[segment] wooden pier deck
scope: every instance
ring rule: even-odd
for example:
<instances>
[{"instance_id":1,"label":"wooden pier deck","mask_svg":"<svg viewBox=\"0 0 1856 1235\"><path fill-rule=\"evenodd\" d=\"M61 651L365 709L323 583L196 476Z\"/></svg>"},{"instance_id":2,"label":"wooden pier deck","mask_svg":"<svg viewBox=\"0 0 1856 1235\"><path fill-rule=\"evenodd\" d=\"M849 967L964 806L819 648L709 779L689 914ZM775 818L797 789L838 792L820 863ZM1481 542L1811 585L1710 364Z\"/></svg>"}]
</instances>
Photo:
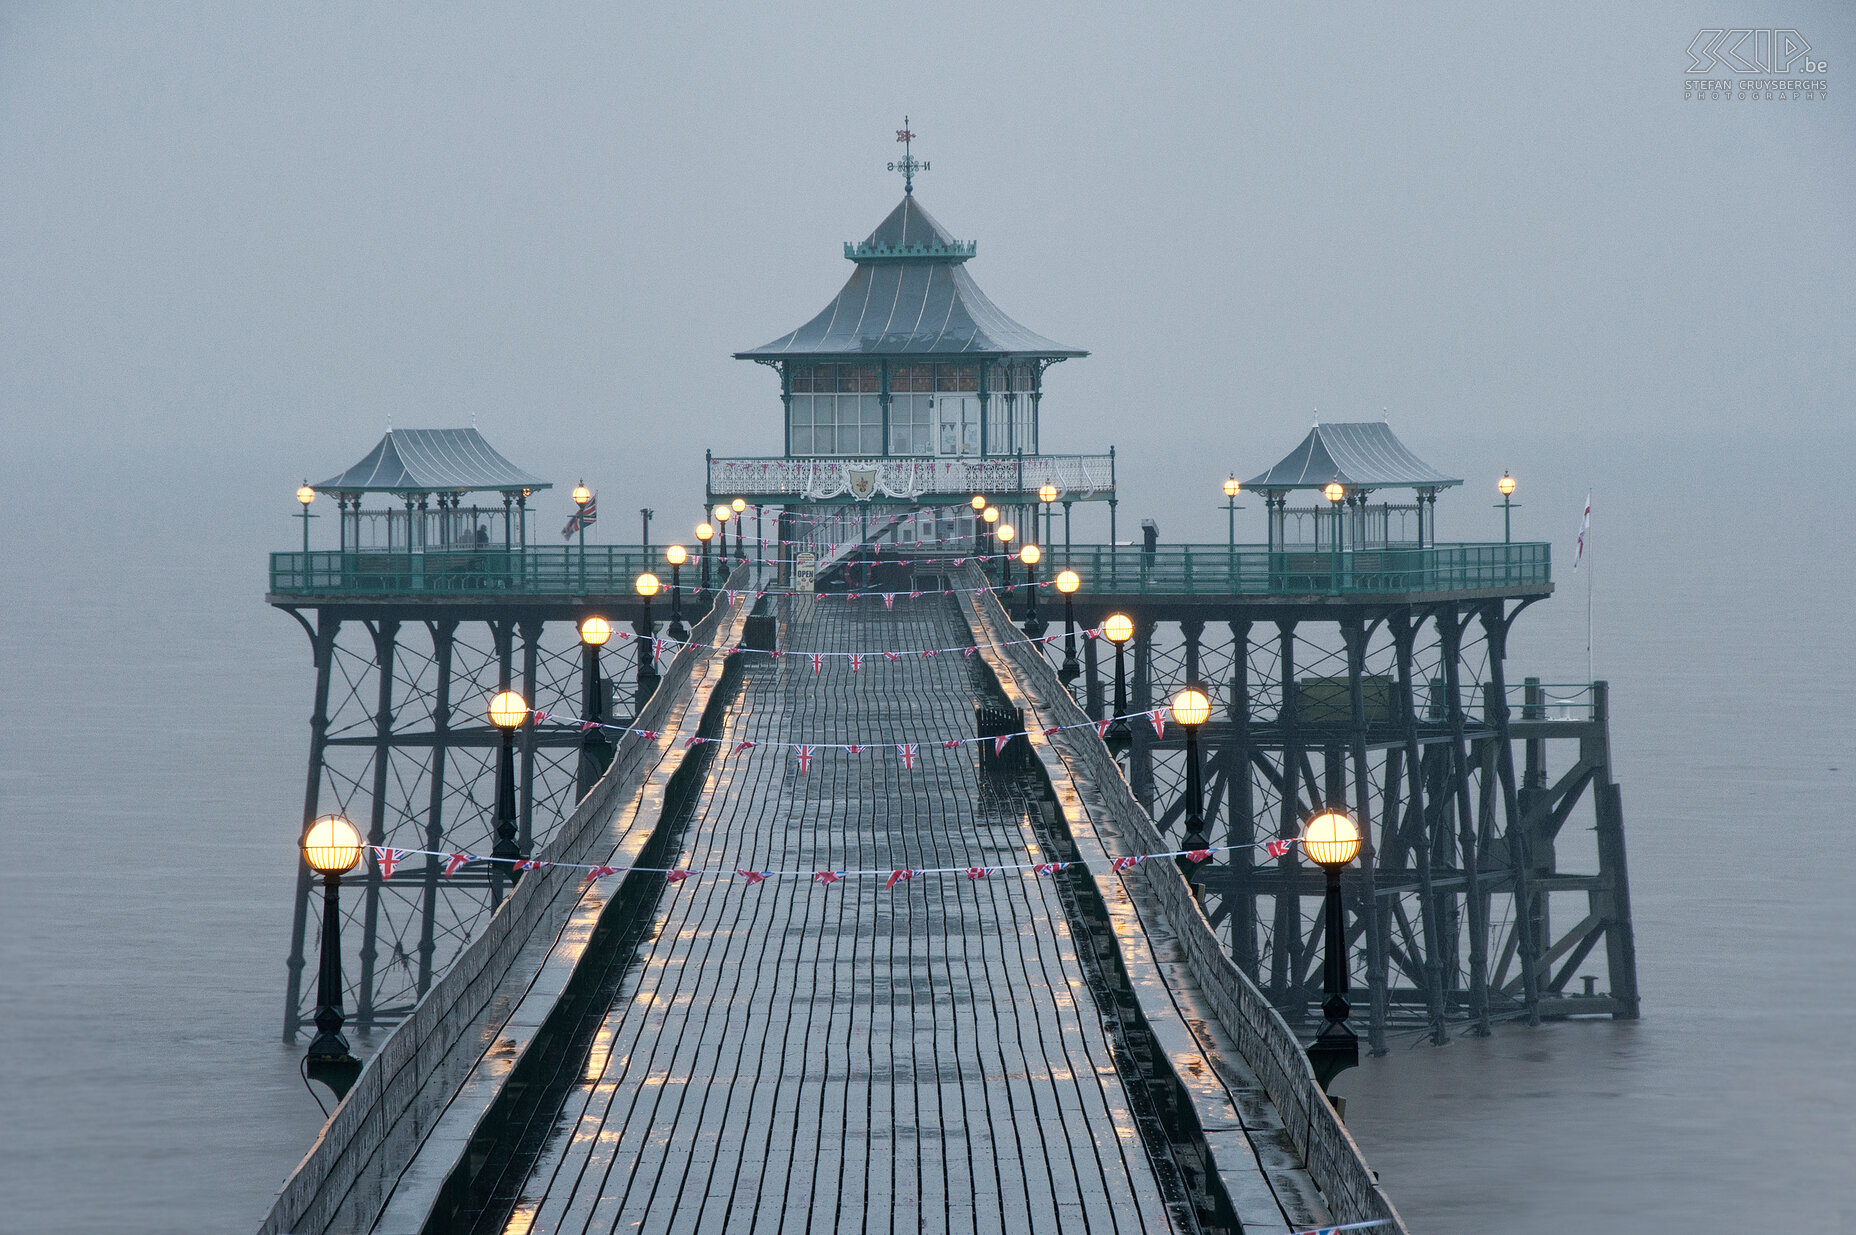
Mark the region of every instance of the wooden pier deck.
<instances>
[{"instance_id":1,"label":"wooden pier deck","mask_svg":"<svg viewBox=\"0 0 1856 1235\"><path fill-rule=\"evenodd\" d=\"M1152 1145L1099 1008L1055 881L1004 872L985 879L926 875L887 891L877 879L836 883L703 877L668 887L537 1155L510 1162L476 1228L514 1232L987 1230L1141 1232L1190 1228L1165 1141ZM976 677L959 653L895 664L874 656L855 674L843 658L827 658L818 674L800 652L955 647L972 641L954 603L937 597L880 608L792 597L783 602L782 658L747 657L741 688L682 837L678 866L731 870L877 869L991 865L1041 860L1026 802L983 789L972 746L942 750L940 738L971 732ZM822 749L804 774L790 747L769 746L732 753L740 741L869 742L862 754ZM897 742L920 743L915 768L903 767Z\"/></svg>"}]
</instances>

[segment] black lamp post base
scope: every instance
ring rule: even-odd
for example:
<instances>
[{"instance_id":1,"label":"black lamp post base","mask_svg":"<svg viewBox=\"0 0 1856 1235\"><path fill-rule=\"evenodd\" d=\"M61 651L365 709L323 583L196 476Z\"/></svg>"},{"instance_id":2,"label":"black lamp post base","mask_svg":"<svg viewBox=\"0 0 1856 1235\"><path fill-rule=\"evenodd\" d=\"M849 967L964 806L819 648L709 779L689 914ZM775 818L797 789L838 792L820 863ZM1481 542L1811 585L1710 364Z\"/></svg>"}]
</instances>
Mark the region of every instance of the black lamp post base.
<instances>
[{"instance_id":1,"label":"black lamp post base","mask_svg":"<svg viewBox=\"0 0 1856 1235\"><path fill-rule=\"evenodd\" d=\"M687 640L689 632L687 628L680 620L673 620L667 628L667 634L673 640L680 642Z\"/></svg>"},{"instance_id":2,"label":"black lamp post base","mask_svg":"<svg viewBox=\"0 0 1856 1235\"><path fill-rule=\"evenodd\" d=\"M1048 623L1034 615L1026 620L1021 628L1027 636L1034 639L1042 636L1048 628Z\"/></svg>"},{"instance_id":3,"label":"black lamp post base","mask_svg":"<svg viewBox=\"0 0 1856 1235\"><path fill-rule=\"evenodd\" d=\"M363 1070L362 1062L345 1053L339 1056L317 1057L313 1055L306 1057L305 1072L309 1079L321 1083L331 1090L338 1101L345 1097Z\"/></svg>"},{"instance_id":4,"label":"black lamp post base","mask_svg":"<svg viewBox=\"0 0 1856 1235\"><path fill-rule=\"evenodd\" d=\"M1062 662L1057 675L1061 682L1067 686L1081 675L1081 666L1077 661L1071 658L1067 658Z\"/></svg>"},{"instance_id":5,"label":"black lamp post base","mask_svg":"<svg viewBox=\"0 0 1856 1235\"><path fill-rule=\"evenodd\" d=\"M1334 1077L1342 1072L1359 1064L1359 1046L1357 1037L1345 1021L1328 1020L1316 1038L1305 1050L1317 1081L1325 1093Z\"/></svg>"}]
</instances>

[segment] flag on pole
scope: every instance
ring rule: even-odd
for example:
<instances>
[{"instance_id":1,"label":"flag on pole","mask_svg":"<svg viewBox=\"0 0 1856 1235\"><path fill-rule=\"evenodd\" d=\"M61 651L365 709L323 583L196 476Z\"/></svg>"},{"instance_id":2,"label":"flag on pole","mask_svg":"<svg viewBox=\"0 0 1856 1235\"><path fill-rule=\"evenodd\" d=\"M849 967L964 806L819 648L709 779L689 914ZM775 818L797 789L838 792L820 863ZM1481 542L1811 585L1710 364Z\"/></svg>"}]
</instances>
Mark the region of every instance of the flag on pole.
<instances>
[{"instance_id":1,"label":"flag on pole","mask_svg":"<svg viewBox=\"0 0 1856 1235\"><path fill-rule=\"evenodd\" d=\"M577 511L567 522L562 531L563 539L570 539L585 526L589 526L597 520L596 504L597 496L596 494L587 501L584 507Z\"/></svg>"},{"instance_id":2,"label":"flag on pole","mask_svg":"<svg viewBox=\"0 0 1856 1235\"><path fill-rule=\"evenodd\" d=\"M1586 542L1589 529L1591 509L1591 497L1588 491L1577 539L1575 557L1572 568L1576 572L1585 551Z\"/></svg>"}]
</instances>

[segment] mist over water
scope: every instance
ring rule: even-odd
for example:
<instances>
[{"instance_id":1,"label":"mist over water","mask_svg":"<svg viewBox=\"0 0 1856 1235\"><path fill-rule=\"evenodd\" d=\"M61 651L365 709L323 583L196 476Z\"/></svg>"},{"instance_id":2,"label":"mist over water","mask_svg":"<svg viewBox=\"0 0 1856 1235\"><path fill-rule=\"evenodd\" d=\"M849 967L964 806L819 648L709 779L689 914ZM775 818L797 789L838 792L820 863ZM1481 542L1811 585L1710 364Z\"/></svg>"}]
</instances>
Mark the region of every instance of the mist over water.
<instances>
[{"instance_id":1,"label":"mist over water","mask_svg":"<svg viewBox=\"0 0 1856 1235\"><path fill-rule=\"evenodd\" d=\"M322 1122L279 1035L313 678L302 630L263 604L265 552L301 543L291 491L357 460L387 427L477 426L517 464L556 481L536 521L546 539L580 475L601 491L596 541L634 541L638 506L657 509L659 535L699 518L703 454L778 454L778 394L767 370L727 359L808 319L843 282L838 242L864 236L901 192L881 168L906 111L933 166L917 194L954 234L982 242L969 271L1008 314L1093 355L1052 369L1044 405L1046 451L1118 449L1123 539L1151 515L1166 542L1223 540L1222 478L1262 471L1321 419L1387 418L1416 453L1468 482L1439 501L1442 539L1498 539L1495 477L1517 476L1516 537L1552 541L1559 594L1518 621L1509 678L1584 679L1587 577L1595 579L1595 671L1610 687L1643 996L1642 1021L1513 1027L1436 1049L1408 1040L1339 1081L1353 1129L1415 1231L1856 1229L1848 1166L1856 1103L1847 839L1856 760L1851 382L1856 253L1849 107L1682 110L1683 52L1703 18L1679 4L1555 10L1554 22L1447 5L1384 16L1310 8L1258 22L1211 10L1125 17L949 5L936 24L976 34L959 55L918 55L920 29L850 11L560 9L518 16L325 7L279 16L240 6L7 7L0 15L0 674L12 706L0 756L0 830L11 868L0 906L0 1226L16 1232L248 1230ZM1844 5L1752 6L1739 22L1802 28L1841 74L1855 20ZM1589 568L1567 569L1586 491L1595 505ZM1405 71L1475 65L1474 83L1418 88ZM1107 512L1078 506L1076 539L1101 540ZM1261 539L1256 502L1239 515L1239 539Z\"/></svg>"}]
</instances>

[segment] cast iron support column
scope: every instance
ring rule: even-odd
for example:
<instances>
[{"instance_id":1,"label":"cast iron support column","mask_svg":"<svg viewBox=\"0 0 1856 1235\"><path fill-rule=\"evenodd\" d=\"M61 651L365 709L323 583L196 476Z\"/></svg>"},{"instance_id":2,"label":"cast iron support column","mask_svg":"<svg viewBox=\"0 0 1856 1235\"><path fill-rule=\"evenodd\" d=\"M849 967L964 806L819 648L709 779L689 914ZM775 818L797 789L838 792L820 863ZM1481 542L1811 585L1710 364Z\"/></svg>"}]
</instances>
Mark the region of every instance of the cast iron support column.
<instances>
[{"instance_id":1,"label":"cast iron support column","mask_svg":"<svg viewBox=\"0 0 1856 1235\"><path fill-rule=\"evenodd\" d=\"M1144 716L1141 721L1130 725L1132 740L1129 759L1129 778L1131 791L1151 815L1155 813L1155 797L1153 777L1153 755L1154 735L1152 726ZM1151 665L1151 646L1155 625L1152 619L1142 616L1135 618L1133 687L1132 711L1146 713L1153 708Z\"/></svg>"},{"instance_id":2,"label":"cast iron support column","mask_svg":"<svg viewBox=\"0 0 1856 1235\"><path fill-rule=\"evenodd\" d=\"M1256 905L1254 887L1255 856L1252 848L1256 839L1251 767L1250 694L1248 686L1248 640L1251 622L1233 621L1229 623L1233 641L1232 680L1228 713L1233 735L1227 750L1227 843L1237 847L1226 856L1231 871L1226 910L1230 924L1233 961L1254 981L1257 976Z\"/></svg>"},{"instance_id":3,"label":"cast iron support column","mask_svg":"<svg viewBox=\"0 0 1856 1235\"><path fill-rule=\"evenodd\" d=\"M374 631L378 693L374 719L376 735L368 845L385 846L386 799L391 783L394 670L398 622L390 619L381 621ZM365 882L363 941L360 955L361 967L357 992L355 1024L364 1029L372 1025L374 1017L374 981L381 878L367 869L367 856L364 852L361 868Z\"/></svg>"},{"instance_id":4,"label":"cast iron support column","mask_svg":"<svg viewBox=\"0 0 1856 1235\"><path fill-rule=\"evenodd\" d=\"M1536 873L1531 841L1522 825L1510 734L1510 715L1506 700L1505 665L1506 636L1522 606L1505 615L1503 602L1497 601L1481 611L1489 657L1489 679L1485 694L1485 718L1495 725L1494 749L1496 772L1506 824L1505 839L1513 872L1514 925L1523 983L1523 995L1530 1025L1540 1024L1538 958L1542 940L1532 883Z\"/></svg>"},{"instance_id":5,"label":"cast iron support column","mask_svg":"<svg viewBox=\"0 0 1856 1235\"><path fill-rule=\"evenodd\" d=\"M1620 787L1612 780L1609 746L1608 682L1593 682L1593 717L1602 747L1602 767L1593 787L1601 893L1594 896L1594 908L1606 923L1607 960L1614 1003L1614 1019L1638 1019L1639 1005L1634 937L1623 830Z\"/></svg>"},{"instance_id":6,"label":"cast iron support column","mask_svg":"<svg viewBox=\"0 0 1856 1235\"><path fill-rule=\"evenodd\" d=\"M1483 896L1476 819L1471 807L1466 742L1466 720L1462 701L1460 670L1462 619L1456 605L1446 605L1439 618L1443 644L1446 702L1451 735L1450 756L1458 816L1459 847L1469 919L1470 1011L1475 1020L1474 1036L1487 1036L1492 1032L1487 981L1488 905Z\"/></svg>"},{"instance_id":7,"label":"cast iron support column","mask_svg":"<svg viewBox=\"0 0 1856 1235\"><path fill-rule=\"evenodd\" d=\"M523 857L529 856L533 851L533 816L537 729L533 721L533 714L539 702L538 646L543 624L539 621L523 621L519 627L524 647L524 697L531 711L529 722L522 725L521 787L518 843Z\"/></svg>"},{"instance_id":8,"label":"cast iron support column","mask_svg":"<svg viewBox=\"0 0 1856 1235\"><path fill-rule=\"evenodd\" d=\"M451 738L450 697L452 682L456 620L427 623L433 642L437 676L433 712L433 753L429 777L430 782L424 846L429 852L424 863L421 930L418 948L417 993L423 996L429 988L433 973L435 950L435 925L438 884L443 860L437 853L443 849L443 811L448 750Z\"/></svg>"},{"instance_id":9,"label":"cast iron support column","mask_svg":"<svg viewBox=\"0 0 1856 1235\"><path fill-rule=\"evenodd\" d=\"M1424 940L1423 969L1431 1042L1440 1046L1449 1041L1442 979L1441 948L1441 926L1433 873L1431 829L1425 802L1425 781L1418 729L1412 648L1418 632L1408 608L1391 615L1399 684L1396 704L1404 732L1404 758L1408 791L1404 829L1411 842L1419 883L1420 919Z\"/></svg>"},{"instance_id":10,"label":"cast iron support column","mask_svg":"<svg viewBox=\"0 0 1856 1235\"><path fill-rule=\"evenodd\" d=\"M311 644L316 680L311 720L311 740L300 837L317 817L329 718L327 713L335 641L342 621L319 610ZM283 1037L285 1043L293 1043L302 1023L300 1009L308 906L313 886L313 873L305 862L299 862L292 921L291 948L287 961L287 982Z\"/></svg>"},{"instance_id":11,"label":"cast iron support column","mask_svg":"<svg viewBox=\"0 0 1856 1235\"><path fill-rule=\"evenodd\" d=\"M1351 728L1349 757L1353 775L1354 816L1360 832L1361 897L1359 914L1366 939L1369 1001L1368 1035L1370 1052L1377 1058L1388 1053L1386 1031L1389 973L1389 911L1377 896L1375 858L1379 844L1385 843L1385 824L1381 822L1379 843L1375 843L1372 814L1371 781L1367 759L1367 722L1364 700L1364 664L1370 632L1362 619L1355 616L1342 625L1347 649Z\"/></svg>"},{"instance_id":12,"label":"cast iron support column","mask_svg":"<svg viewBox=\"0 0 1856 1235\"><path fill-rule=\"evenodd\" d=\"M1300 863L1299 847L1277 859L1279 892L1274 903L1268 995L1277 1008L1291 1008L1297 1025L1305 1019L1304 997L1291 986L1295 955L1301 948L1300 895L1297 889ZM1302 820L1300 793L1302 753L1294 663L1295 622L1279 620L1279 725L1284 741L1281 768L1282 778L1277 838L1289 841L1300 835Z\"/></svg>"}]
</instances>

